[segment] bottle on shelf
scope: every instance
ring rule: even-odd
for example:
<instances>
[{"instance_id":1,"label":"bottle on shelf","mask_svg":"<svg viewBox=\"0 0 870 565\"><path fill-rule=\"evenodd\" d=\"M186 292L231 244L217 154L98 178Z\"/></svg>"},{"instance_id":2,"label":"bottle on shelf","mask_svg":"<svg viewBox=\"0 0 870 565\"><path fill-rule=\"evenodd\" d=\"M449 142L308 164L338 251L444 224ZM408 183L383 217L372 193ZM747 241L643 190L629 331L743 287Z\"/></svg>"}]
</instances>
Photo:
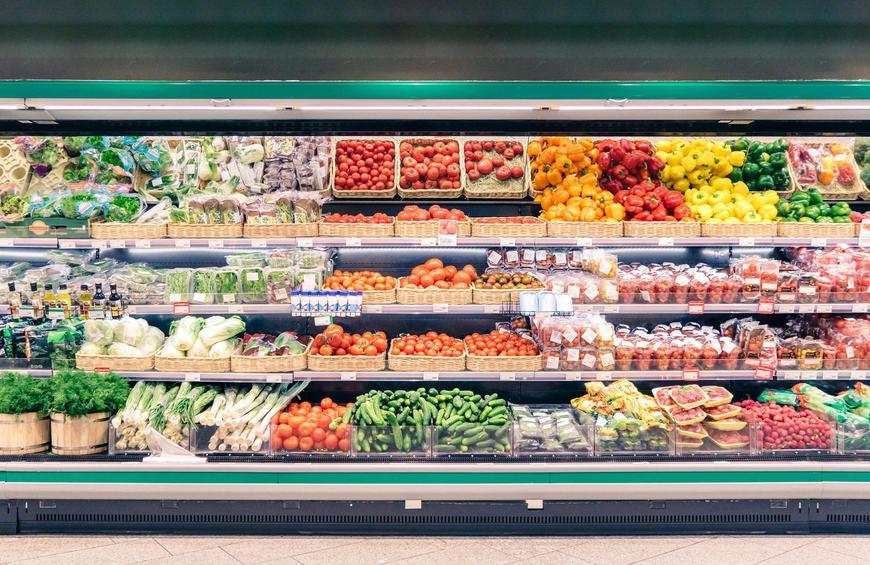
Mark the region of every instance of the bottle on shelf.
<instances>
[{"instance_id":1,"label":"bottle on shelf","mask_svg":"<svg viewBox=\"0 0 870 565\"><path fill-rule=\"evenodd\" d=\"M122 300L120 295L117 291L116 284L110 284L110 294L108 299L109 305L110 317L114 319L120 319L122 316Z\"/></svg>"},{"instance_id":2,"label":"bottle on shelf","mask_svg":"<svg viewBox=\"0 0 870 565\"><path fill-rule=\"evenodd\" d=\"M55 295L52 284L45 284L42 299L42 303L43 309L46 315L55 305Z\"/></svg>"},{"instance_id":3,"label":"bottle on shelf","mask_svg":"<svg viewBox=\"0 0 870 565\"><path fill-rule=\"evenodd\" d=\"M63 319L70 318L72 313L72 297L67 288L66 283L61 283L55 297L55 308L59 310L63 309Z\"/></svg>"},{"instance_id":4,"label":"bottle on shelf","mask_svg":"<svg viewBox=\"0 0 870 565\"><path fill-rule=\"evenodd\" d=\"M108 317L106 310L107 304L107 300L102 288L102 283L95 283L95 290L92 299L92 304L89 313L89 317L97 319L103 319Z\"/></svg>"},{"instance_id":5,"label":"bottle on shelf","mask_svg":"<svg viewBox=\"0 0 870 565\"><path fill-rule=\"evenodd\" d=\"M43 314L43 307L44 305L43 298L39 291L36 283L32 282L30 285L30 289L27 300L32 309L32 317L36 319L42 318Z\"/></svg>"},{"instance_id":6,"label":"bottle on shelf","mask_svg":"<svg viewBox=\"0 0 870 565\"><path fill-rule=\"evenodd\" d=\"M10 308L10 312L14 319L20 317L19 309L21 302L21 295L16 289L14 281L7 284L8 285L7 302Z\"/></svg>"},{"instance_id":7,"label":"bottle on shelf","mask_svg":"<svg viewBox=\"0 0 870 565\"><path fill-rule=\"evenodd\" d=\"M76 297L76 306L79 316L84 319L88 318L90 309L93 303L93 296L91 293L87 284L82 284L79 292Z\"/></svg>"}]
</instances>

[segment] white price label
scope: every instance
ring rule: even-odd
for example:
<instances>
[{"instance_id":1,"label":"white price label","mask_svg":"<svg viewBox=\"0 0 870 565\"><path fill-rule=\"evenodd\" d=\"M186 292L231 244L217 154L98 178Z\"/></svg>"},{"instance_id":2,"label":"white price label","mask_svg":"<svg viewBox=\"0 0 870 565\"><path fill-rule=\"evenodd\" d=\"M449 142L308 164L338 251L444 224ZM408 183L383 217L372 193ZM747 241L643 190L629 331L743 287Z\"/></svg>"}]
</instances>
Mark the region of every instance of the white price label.
<instances>
[{"instance_id":1,"label":"white price label","mask_svg":"<svg viewBox=\"0 0 870 565\"><path fill-rule=\"evenodd\" d=\"M755 237L742 237L738 239L738 246L743 247L750 247L755 246Z\"/></svg>"},{"instance_id":2,"label":"white price label","mask_svg":"<svg viewBox=\"0 0 870 565\"><path fill-rule=\"evenodd\" d=\"M423 247L435 247L437 244L437 239L435 238L421 238L420 241L420 246Z\"/></svg>"},{"instance_id":3,"label":"white price label","mask_svg":"<svg viewBox=\"0 0 870 565\"><path fill-rule=\"evenodd\" d=\"M437 246L444 246L453 247L457 246L457 236L454 234L439 234L437 238Z\"/></svg>"},{"instance_id":4,"label":"white price label","mask_svg":"<svg viewBox=\"0 0 870 565\"><path fill-rule=\"evenodd\" d=\"M794 313L796 309L796 305L794 304L779 304L778 307L778 311L781 313Z\"/></svg>"},{"instance_id":5,"label":"white price label","mask_svg":"<svg viewBox=\"0 0 870 565\"><path fill-rule=\"evenodd\" d=\"M207 294L198 292L193 294L192 299L193 303L204 303L206 300L206 295Z\"/></svg>"},{"instance_id":6,"label":"white price label","mask_svg":"<svg viewBox=\"0 0 870 565\"><path fill-rule=\"evenodd\" d=\"M331 322L331 320L330 316L316 316L313 321L315 326L328 326Z\"/></svg>"},{"instance_id":7,"label":"white price label","mask_svg":"<svg viewBox=\"0 0 870 565\"><path fill-rule=\"evenodd\" d=\"M447 304L442 304L438 303L440 304L434 304L432 305L432 309L433 313L448 313L449 311L449 305Z\"/></svg>"},{"instance_id":8,"label":"white price label","mask_svg":"<svg viewBox=\"0 0 870 565\"><path fill-rule=\"evenodd\" d=\"M267 240L261 239L255 239L251 241L251 247L254 248L266 248L267 246Z\"/></svg>"},{"instance_id":9,"label":"white price label","mask_svg":"<svg viewBox=\"0 0 870 565\"><path fill-rule=\"evenodd\" d=\"M700 372L696 369L684 369L682 372L682 379L684 380L695 381L699 379Z\"/></svg>"},{"instance_id":10,"label":"white price label","mask_svg":"<svg viewBox=\"0 0 870 565\"><path fill-rule=\"evenodd\" d=\"M126 249L126 240L113 240L109 241L109 248L122 249Z\"/></svg>"},{"instance_id":11,"label":"white price label","mask_svg":"<svg viewBox=\"0 0 870 565\"><path fill-rule=\"evenodd\" d=\"M228 305L227 311L231 314L240 314L244 313L244 306L240 305Z\"/></svg>"},{"instance_id":12,"label":"white price label","mask_svg":"<svg viewBox=\"0 0 870 565\"><path fill-rule=\"evenodd\" d=\"M189 248L191 244L190 240L186 239L178 239L173 241L176 248Z\"/></svg>"},{"instance_id":13,"label":"white price label","mask_svg":"<svg viewBox=\"0 0 870 565\"><path fill-rule=\"evenodd\" d=\"M606 313L619 313L620 309L619 305L611 304L606 304L603 308L603 312Z\"/></svg>"},{"instance_id":14,"label":"white price label","mask_svg":"<svg viewBox=\"0 0 870 565\"><path fill-rule=\"evenodd\" d=\"M836 380L838 377L838 372L836 371L821 371L821 376L822 380Z\"/></svg>"},{"instance_id":15,"label":"white price label","mask_svg":"<svg viewBox=\"0 0 870 565\"><path fill-rule=\"evenodd\" d=\"M849 378L853 380L863 380L867 378L870 371L849 371Z\"/></svg>"},{"instance_id":16,"label":"white price label","mask_svg":"<svg viewBox=\"0 0 870 565\"><path fill-rule=\"evenodd\" d=\"M582 372L566 372L565 377L567 381L581 381L582 379Z\"/></svg>"},{"instance_id":17,"label":"white price label","mask_svg":"<svg viewBox=\"0 0 870 565\"><path fill-rule=\"evenodd\" d=\"M0 240L0 247L13 247L14 245L14 239L4 238Z\"/></svg>"},{"instance_id":18,"label":"white price label","mask_svg":"<svg viewBox=\"0 0 870 565\"><path fill-rule=\"evenodd\" d=\"M516 245L516 239L514 238L500 238L500 244L499 242L500 247L515 247Z\"/></svg>"},{"instance_id":19,"label":"white price label","mask_svg":"<svg viewBox=\"0 0 870 565\"><path fill-rule=\"evenodd\" d=\"M700 301L689 301L687 306L687 310L689 314L695 315L699 315L704 314L704 302Z\"/></svg>"},{"instance_id":20,"label":"white price label","mask_svg":"<svg viewBox=\"0 0 870 565\"><path fill-rule=\"evenodd\" d=\"M92 248L96 249L103 250L107 249L108 245L108 242L104 240L93 240L91 246Z\"/></svg>"},{"instance_id":21,"label":"white price label","mask_svg":"<svg viewBox=\"0 0 870 565\"><path fill-rule=\"evenodd\" d=\"M208 242L208 247L211 248L224 248L224 241L221 239L210 239Z\"/></svg>"},{"instance_id":22,"label":"white price label","mask_svg":"<svg viewBox=\"0 0 870 565\"><path fill-rule=\"evenodd\" d=\"M141 239L143 240L135 240L134 242L134 246L135 248L146 249L150 249L151 247L151 241L146 239Z\"/></svg>"},{"instance_id":23,"label":"white price label","mask_svg":"<svg viewBox=\"0 0 870 565\"><path fill-rule=\"evenodd\" d=\"M75 248L75 242L71 240L67 240L61 239L57 241L59 241L59 247L62 249L68 249Z\"/></svg>"},{"instance_id":24,"label":"white price label","mask_svg":"<svg viewBox=\"0 0 870 565\"><path fill-rule=\"evenodd\" d=\"M358 375L354 372L341 372L340 375L340 380L345 381L355 381L357 376Z\"/></svg>"},{"instance_id":25,"label":"white price label","mask_svg":"<svg viewBox=\"0 0 870 565\"><path fill-rule=\"evenodd\" d=\"M174 315L183 315L185 316L190 314L190 304L187 302L177 302L172 305Z\"/></svg>"},{"instance_id":26,"label":"white price label","mask_svg":"<svg viewBox=\"0 0 870 565\"><path fill-rule=\"evenodd\" d=\"M770 367L760 367L755 368L754 375L757 380L772 380L774 375L774 368Z\"/></svg>"},{"instance_id":27,"label":"white price label","mask_svg":"<svg viewBox=\"0 0 870 565\"><path fill-rule=\"evenodd\" d=\"M504 381L515 381L516 379L516 373L512 372L501 372L499 375L499 380Z\"/></svg>"},{"instance_id":28,"label":"white price label","mask_svg":"<svg viewBox=\"0 0 870 565\"><path fill-rule=\"evenodd\" d=\"M868 311L868 306L870 306L866 303L858 303L854 305L853 304L852 311L855 313L867 313Z\"/></svg>"},{"instance_id":29,"label":"white price label","mask_svg":"<svg viewBox=\"0 0 870 565\"><path fill-rule=\"evenodd\" d=\"M364 305L364 308L367 313L376 314L380 314L384 311L382 305Z\"/></svg>"},{"instance_id":30,"label":"white price label","mask_svg":"<svg viewBox=\"0 0 870 565\"><path fill-rule=\"evenodd\" d=\"M439 377L439 373L437 372L423 372L422 375L422 380L427 381L437 381Z\"/></svg>"},{"instance_id":31,"label":"white price label","mask_svg":"<svg viewBox=\"0 0 870 565\"><path fill-rule=\"evenodd\" d=\"M127 306L126 310L126 314L129 315L136 315L138 312L137 306Z\"/></svg>"},{"instance_id":32,"label":"white price label","mask_svg":"<svg viewBox=\"0 0 870 565\"><path fill-rule=\"evenodd\" d=\"M830 304L818 304L816 307L816 312L819 313L831 313L832 311L832 305Z\"/></svg>"},{"instance_id":33,"label":"white price label","mask_svg":"<svg viewBox=\"0 0 870 565\"><path fill-rule=\"evenodd\" d=\"M810 242L810 246L813 247L826 247L827 245L827 239L825 238L811 238Z\"/></svg>"},{"instance_id":34,"label":"white price label","mask_svg":"<svg viewBox=\"0 0 870 565\"><path fill-rule=\"evenodd\" d=\"M801 304L797 306L798 310L798 313L813 313L815 310L815 305L811 304Z\"/></svg>"},{"instance_id":35,"label":"white price label","mask_svg":"<svg viewBox=\"0 0 870 565\"><path fill-rule=\"evenodd\" d=\"M185 373L184 376L184 380L188 382L198 382L202 379L200 373Z\"/></svg>"},{"instance_id":36,"label":"white price label","mask_svg":"<svg viewBox=\"0 0 870 565\"><path fill-rule=\"evenodd\" d=\"M483 309L484 313L492 314L496 314L501 312L501 306L497 304L487 304L489 305L484 305Z\"/></svg>"},{"instance_id":37,"label":"white price label","mask_svg":"<svg viewBox=\"0 0 870 565\"><path fill-rule=\"evenodd\" d=\"M265 379L267 383L282 383L283 381L283 376L279 374L267 374Z\"/></svg>"},{"instance_id":38,"label":"white price label","mask_svg":"<svg viewBox=\"0 0 870 565\"><path fill-rule=\"evenodd\" d=\"M361 238L355 237L345 238L345 246L348 247L361 247L362 243Z\"/></svg>"},{"instance_id":39,"label":"white price label","mask_svg":"<svg viewBox=\"0 0 870 565\"><path fill-rule=\"evenodd\" d=\"M304 248L308 248L313 247L314 243L312 238L297 238L296 243L297 247Z\"/></svg>"},{"instance_id":40,"label":"white price label","mask_svg":"<svg viewBox=\"0 0 870 565\"><path fill-rule=\"evenodd\" d=\"M800 379L805 380L817 380L819 374L815 371L799 371Z\"/></svg>"},{"instance_id":41,"label":"white price label","mask_svg":"<svg viewBox=\"0 0 870 565\"><path fill-rule=\"evenodd\" d=\"M663 247L672 247L676 244L673 237L664 237L658 239L658 246Z\"/></svg>"},{"instance_id":42,"label":"white price label","mask_svg":"<svg viewBox=\"0 0 870 565\"><path fill-rule=\"evenodd\" d=\"M606 371L597 371L593 373L595 380L602 381L608 380L612 380L612 372Z\"/></svg>"},{"instance_id":43,"label":"white price label","mask_svg":"<svg viewBox=\"0 0 870 565\"><path fill-rule=\"evenodd\" d=\"M774 301L771 299L763 299L758 302L757 307L757 313L762 314L774 314Z\"/></svg>"},{"instance_id":44,"label":"white price label","mask_svg":"<svg viewBox=\"0 0 870 565\"><path fill-rule=\"evenodd\" d=\"M860 227L858 241L859 247L864 248L870 247L870 219L866 218L862 220Z\"/></svg>"},{"instance_id":45,"label":"white price label","mask_svg":"<svg viewBox=\"0 0 870 565\"><path fill-rule=\"evenodd\" d=\"M185 168L185 174L190 175L195 174L196 172L196 165L192 164L188 164Z\"/></svg>"},{"instance_id":46,"label":"white price label","mask_svg":"<svg viewBox=\"0 0 870 565\"><path fill-rule=\"evenodd\" d=\"M575 243L576 247L591 247L592 245L592 238L588 238L584 237L585 238L576 238Z\"/></svg>"}]
</instances>

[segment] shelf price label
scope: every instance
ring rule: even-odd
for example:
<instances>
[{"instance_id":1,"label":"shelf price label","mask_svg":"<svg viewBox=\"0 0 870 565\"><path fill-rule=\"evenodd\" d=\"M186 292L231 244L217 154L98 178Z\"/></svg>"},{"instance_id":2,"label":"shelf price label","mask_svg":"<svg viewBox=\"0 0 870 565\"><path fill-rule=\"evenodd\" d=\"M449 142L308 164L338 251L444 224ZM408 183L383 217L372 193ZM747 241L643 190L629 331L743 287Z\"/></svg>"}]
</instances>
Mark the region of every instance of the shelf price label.
<instances>
[{"instance_id":1,"label":"shelf price label","mask_svg":"<svg viewBox=\"0 0 870 565\"><path fill-rule=\"evenodd\" d=\"M112 371L111 370L111 369L107 367L94 367L93 372L97 373L106 374Z\"/></svg>"},{"instance_id":2,"label":"shelf price label","mask_svg":"<svg viewBox=\"0 0 870 565\"><path fill-rule=\"evenodd\" d=\"M437 246L444 246L453 247L457 246L457 236L454 234L439 234L437 238Z\"/></svg>"},{"instance_id":3,"label":"shelf price label","mask_svg":"<svg viewBox=\"0 0 870 565\"><path fill-rule=\"evenodd\" d=\"M308 248L313 247L314 243L312 238L297 238L296 243L297 247L302 248Z\"/></svg>"},{"instance_id":4,"label":"shelf price label","mask_svg":"<svg viewBox=\"0 0 870 565\"><path fill-rule=\"evenodd\" d=\"M754 376L756 380L772 380L774 375L774 368L767 366L757 366L754 372Z\"/></svg>"},{"instance_id":5,"label":"shelf price label","mask_svg":"<svg viewBox=\"0 0 870 565\"><path fill-rule=\"evenodd\" d=\"M240 305L228 305L227 310L229 314L240 314L245 313L245 309L244 306Z\"/></svg>"},{"instance_id":6,"label":"shelf price label","mask_svg":"<svg viewBox=\"0 0 870 565\"><path fill-rule=\"evenodd\" d=\"M811 304L801 304L797 306L798 313L813 313L815 310L815 305Z\"/></svg>"},{"instance_id":7,"label":"shelf price label","mask_svg":"<svg viewBox=\"0 0 870 565\"><path fill-rule=\"evenodd\" d=\"M437 381L439 377L439 373L437 372L423 372L422 375L422 380L425 381Z\"/></svg>"},{"instance_id":8,"label":"shelf price label","mask_svg":"<svg viewBox=\"0 0 870 565\"><path fill-rule=\"evenodd\" d=\"M592 245L592 238L584 237L580 237L582 238L576 238L575 242L575 246L578 247L591 247Z\"/></svg>"},{"instance_id":9,"label":"shelf price label","mask_svg":"<svg viewBox=\"0 0 870 565\"><path fill-rule=\"evenodd\" d=\"M252 248L266 248L267 246L267 240L261 239L253 239L255 240L251 240L251 244Z\"/></svg>"},{"instance_id":10,"label":"shelf price label","mask_svg":"<svg viewBox=\"0 0 870 565\"><path fill-rule=\"evenodd\" d=\"M358 375L354 372L341 372L340 375L340 380L343 381L355 381Z\"/></svg>"},{"instance_id":11,"label":"shelf price label","mask_svg":"<svg viewBox=\"0 0 870 565\"><path fill-rule=\"evenodd\" d=\"M110 248L121 249L125 249L126 247L126 240L109 240L109 246Z\"/></svg>"},{"instance_id":12,"label":"shelf price label","mask_svg":"<svg viewBox=\"0 0 870 565\"><path fill-rule=\"evenodd\" d=\"M771 298L761 298L757 305L757 313L762 314L774 314L774 300Z\"/></svg>"},{"instance_id":13,"label":"shelf price label","mask_svg":"<svg viewBox=\"0 0 870 565\"><path fill-rule=\"evenodd\" d=\"M683 369L682 374L682 379L686 381L697 381L700 375L700 371L697 369Z\"/></svg>"},{"instance_id":14,"label":"shelf price label","mask_svg":"<svg viewBox=\"0 0 870 565\"><path fill-rule=\"evenodd\" d=\"M350 237L345 239L345 246L348 247L361 247L362 243L361 238L355 237Z\"/></svg>"},{"instance_id":15,"label":"shelf price label","mask_svg":"<svg viewBox=\"0 0 870 565\"><path fill-rule=\"evenodd\" d=\"M818 304L816 307L816 312L819 313L831 313L832 311L832 305L830 304Z\"/></svg>"},{"instance_id":16,"label":"shelf price label","mask_svg":"<svg viewBox=\"0 0 870 565\"><path fill-rule=\"evenodd\" d=\"M282 383L283 381L283 376L280 374L266 374L266 375L265 379L266 383Z\"/></svg>"},{"instance_id":17,"label":"shelf price label","mask_svg":"<svg viewBox=\"0 0 870 565\"><path fill-rule=\"evenodd\" d=\"M76 247L75 242L71 240L69 240L59 239L59 248L64 249L71 249Z\"/></svg>"},{"instance_id":18,"label":"shelf price label","mask_svg":"<svg viewBox=\"0 0 870 565\"><path fill-rule=\"evenodd\" d=\"M331 322L331 316L315 316L313 322L315 326L328 326Z\"/></svg>"},{"instance_id":19,"label":"shelf price label","mask_svg":"<svg viewBox=\"0 0 870 565\"><path fill-rule=\"evenodd\" d=\"M371 304L373 305L364 305L363 308L366 313L375 314L379 314L383 313L383 309L382 305L377 305Z\"/></svg>"},{"instance_id":20,"label":"shelf price label","mask_svg":"<svg viewBox=\"0 0 870 565\"><path fill-rule=\"evenodd\" d=\"M868 311L868 306L870 306L866 303L858 303L853 305L852 310L855 313L867 313Z\"/></svg>"},{"instance_id":21,"label":"shelf price label","mask_svg":"<svg viewBox=\"0 0 870 565\"><path fill-rule=\"evenodd\" d=\"M567 381L582 381L582 373L580 372L566 372L565 377Z\"/></svg>"},{"instance_id":22,"label":"shelf price label","mask_svg":"<svg viewBox=\"0 0 870 565\"><path fill-rule=\"evenodd\" d=\"M516 373L512 372L503 372L499 373L499 380L504 381L515 381L516 379Z\"/></svg>"},{"instance_id":23,"label":"shelf price label","mask_svg":"<svg viewBox=\"0 0 870 565\"><path fill-rule=\"evenodd\" d=\"M663 237L658 239L657 245L660 247L672 247L675 245L675 241L673 237Z\"/></svg>"},{"instance_id":24,"label":"shelf price label","mask_svg":"<svg viewBox=\"0 0 870 565\"><path fill-rule=\"evenodd\" d=\"M755 246L755 237L739 237L738 240L738 247L751 247Z\"/></svg>"},{"instance_id":25,"label":"shelf price label","mask_svg":"<svg viewBox=\"0 0 870 565\"><path fill-rule=\"evenodd\" d=\"M449 304L443 303L445 304L433 304L432 307L432 312L435 313L448 313L449 311Z\"/></svg>"},{"instance_id":26,"label":"shelf price label","mask_svg":"<svg viewBox=\"0 0 870 565\"><path fill-rule=\"evenodd\" d=\"M198 382L202 379L200 373L184 373L184 380L188 382Z\"/></svg>"},{"instance_id":27,"label":"shelf price label","mask_svg":"<svg viewBox=\"0 0 870 565\"><path fill-rule=\"evenodd\" d=\"M150 249L151 247L151 240L145 239L138 239L134 241L134 246L135 248L144 249Z\"/></svg>"},{"instance_id":28,"label":"shelf price label","mask_svg":"<svg viewBox=\"0 0 870 565\"><path fill-rule=\"evenodd\" d=\"M516 245L516 239L514 238L500 238L499 242L499 246L504 248L507 247L515 247Z\"/></svg>"},{"instance_id":29,"label":"shelf price label","mask_svg":"<svg viewBox=\"0 0 870 565\"><path fill-rule=\"evenodd\" d=\"M864 248L870 247L870 219L864 218L861 223L858 240L859 247Z\"/></svg>"},{"instance_id":30,"label":"shelf price label","mask_svg":"<svg viewBox=\"0 0 870 565\"><path fill-rule=\"evenodd\" d=\"M487 304L489 305L484 305L483 310L484 313L491 314L497 314L501 312L501 306L497 304Z\"/></svg>"},{"instance_id":31,"label":"shelf price label","mask_svg":"<svg viewBox=\"0 0 870 565\"><path fill-rule=\"evenodd\" d=\"M794 313L796 310L796 305L794 304L779 304L778 307L778 311L781 313Z\"/></svg>"},{"instance_id":32,"label":"shelf price label","mask_svg":"<svg viewBox=\"0 0 870 565\"><path fill-rule=\"evenodd\" d=\"M177 239L173 241L176 248L190 248L192 242L188 239Z\"/></svg>"},{"instance_id":33,"label":"shelf price label","mask_svg":"<svg viewBox=\"0 0 870 565\"><path fill-rule=\"evenodd\" d=\"M827 239L825 238L811 238L810 243L810 247L821 247L823 248L827 246Z\"/></svg>"},{"instance_id":34,"label":"shelf price label","mask_svg":"<svg viewBox=\"0 0 870 565\"><path fill-rule=\"evenodd\" d=\"M208 247L211 248L216 249L220 249L224 248L224 241L221 239L210 239L208 242Z\"/></svg>"},{"instance_id":35,"label":"shelf price label","mask_svg":"<svg viewBox=\"0 0 870 565\"><path fill-rule=\"evenodd\" d=\"M0 247L14 247L14 240L10 238L4 238L0 239Z\"/></svg>"},{"instance_id":36,"label":"shelf price label","mask_svg":"<svg viewBox=\"0 0 870 565\"><path fill-rule=\"evenodd\" d=\"M704 314L705 304L703 301L689 301L687 305L687 310L689 314L696 315L700 315Z\"/></svg>"},{"instance_id":37,"label":"shelf price label","mask_svg":"<svg viewBox=\"0 0 870 565\"><path fill-rule=\"evenodd\" d=\"M172 311L174 315L180 315L185 316L190 314L190 302L176 302L172 304Z\"/></svg>"}]
</instances>

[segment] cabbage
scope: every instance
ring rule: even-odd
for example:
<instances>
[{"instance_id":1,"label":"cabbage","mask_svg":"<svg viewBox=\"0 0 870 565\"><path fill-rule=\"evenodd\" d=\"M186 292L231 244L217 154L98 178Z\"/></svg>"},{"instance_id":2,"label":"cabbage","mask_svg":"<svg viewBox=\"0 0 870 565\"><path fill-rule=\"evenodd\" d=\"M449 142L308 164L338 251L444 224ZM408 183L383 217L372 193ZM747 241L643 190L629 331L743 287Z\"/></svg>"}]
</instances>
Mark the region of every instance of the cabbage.
<instances>
[{"instance_id":1,"label":"cabbage","mask_svg":"<svg viewBox=\"0 0 870 565\"><path fill-rule=\"evenodd\" d=\"M143 341L148 338L159 339L161 344L165 338L164 334L161 330L157 328L149 325L145 332L143 337Z\"/></svg>"},{"instance_id":2,"label":"cabbage","mask_svg":"<svg viewBox=\"0 0 870 565\"><path fill-rule=\"evenodd\" d=\"M233 338L218 342L211 346L207 356L210 358L226 358L231 356L237 347L240 341L238 338Z\"/></svg>"},{"instance_id":3,"label":"cabbage","mask_svg":"<svg viewBox=\"0 0 870 565\"><path fill-rule=\"evenodd\" d=\"M117 342L110 345L108 349L108 355L122 357L142 357L143 355L141 350L125 343Z\"/></svg>"},{"instance_id":4,"label":"cabbage","mask_svg":"<svg viewBox=\"0 0 870 565\"><path fill-rule=\"evenodd\" d=\"M161 351L160 352L160 357L173 358L178 358L185 357L185 353L181 350L177 349L176 344L173 338L168 338L165 342Z\"/></svg>"},{"instance_id":5,"label":"cabbage","mask_svg":"<svg viewBox=\"0 0 870 565\"><path fill-rule=\"evenodd\" d=\"M222 321L206 327L198 335L205 345L210 347L218 342L231 338L245 331L245 323L237 316L233 316Z\"/></svg>"},{"instance_id":6,"label":"cabbage","mask_svg":"<svg viewBox=\"0 0 870 565\"><path fill-rule=\"evenodd\" d=\"M116 325L114 331L114 341L124 343L131 346L138 346L142 339L148 326L147 322L143 319L137 319L125 316Z\"/></svg>"},{"instance_id":7,"label":"cabbage","mask_svg":"<svg viewBox=\"0 0 870 565\"><path fill-rule=\"evenodd\" d=\"M187 356L192 357L199 357L203 358L209 356L209 347L205 345L200 337L196 340L194 344L187 352Z\"/></svg>"},{"instance_id":8,"label":"cabbage","mask_svg":"<svg viewBox=\"0 0 870 565\"><path fill-rule=\"evenodd\" d=\"M193 346L204 324L202 318L187 316L171 324L170 334L173 338L175 347L180 351L187 351Z\"/></svg>"},{"instance_id":9,"label":"cabbage","mask_svg":"<svg viewBox=\"0 0 870 565\"><path fill-rule=\"evenodd\" d=\"M149 327L138 346L142 351L144 355L150 355L156 352L164 342L164 335L158 328Z\"/></svg>"},{"instance_id":10,"label":"cabbage","mask_svg":"<svg viewBox=\"0 0 870 565\"><path fill-rule=\"evenodd\" d=\"M100 346L106 346L113 342L113 332L111 326L107 321L98 319L88 319L84 324L83 330L85 341L92 342Z\"/></svg>"},{"instance_id":11,"label":"cabbage","mask_svg":"<svg viewBox=\"0 0 870 565\"><path fill-rule=\"evenodd\" d=\"M227 320L221 316L212 316L205 319L204 323L205 327L213 326L214 325L225 322Z\"/></svg>"},{"instance_id":12,"label":"cabbage","mask_svg":"<svg viewBox=\"0 0 870 565\"><path fill-rule=\"evenodd\" d=\"M84 342L78 351L83 355L105 355L106 353L105 347L99 345L93 342Z\"/></svg>"}]
</instances>

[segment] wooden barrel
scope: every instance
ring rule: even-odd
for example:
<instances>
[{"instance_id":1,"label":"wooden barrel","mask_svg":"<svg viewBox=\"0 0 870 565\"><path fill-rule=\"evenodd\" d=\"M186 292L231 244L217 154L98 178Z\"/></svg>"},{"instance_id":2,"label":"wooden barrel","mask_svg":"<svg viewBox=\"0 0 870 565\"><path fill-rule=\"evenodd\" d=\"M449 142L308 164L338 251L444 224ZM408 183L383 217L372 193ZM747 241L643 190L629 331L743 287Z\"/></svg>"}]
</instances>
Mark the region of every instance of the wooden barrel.
<instances>
[{"instance_id":1,"label":"wooden barrel","mask_svg":"<svg viewBox=\"0 0 870 565\"><path fill-rule=\"evenodd\" d=\"M50 443L50 433L49 420L47 416L40 416L35 412L18 414L0 414L0 455L19 455L40 453L48 451Z\"/></svg>"},{"instance_id":2,"label":"wooden barrel","mask_svg":"<svg viewBox=\"0 0 870 565\"><path fill-rule=\"evenodd\" d=\"M110 413L101 412L84 415L79 417L72 417L56 413L51 413L51 438L52 452L61 455L83 455L101 453L107 450Z\"/></svg>"}]
</instances>

